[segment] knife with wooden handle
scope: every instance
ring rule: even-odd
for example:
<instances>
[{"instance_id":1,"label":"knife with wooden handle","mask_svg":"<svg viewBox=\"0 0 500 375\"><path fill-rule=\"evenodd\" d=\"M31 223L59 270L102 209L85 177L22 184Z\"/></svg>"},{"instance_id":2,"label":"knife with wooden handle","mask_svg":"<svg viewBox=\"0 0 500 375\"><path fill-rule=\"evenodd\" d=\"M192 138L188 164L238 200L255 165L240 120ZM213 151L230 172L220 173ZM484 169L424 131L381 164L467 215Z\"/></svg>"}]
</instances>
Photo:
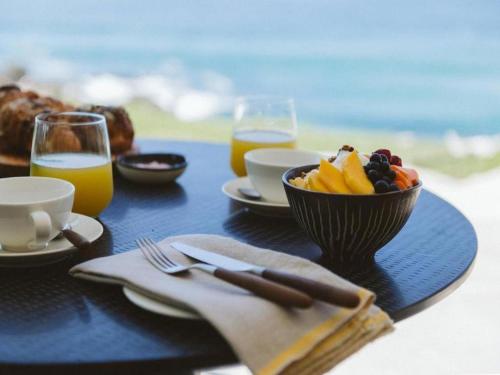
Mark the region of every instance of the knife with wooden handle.
<instances>
[{"instance_id":1,"label":"knife with wooden handle","mask_svg":"<svg viewBox=\"0 0 500 375\"><path fill-rule=\"evenodd\" d=\"M285 272L268 269L250 264L236 259L218 254L196 247L179 242L174 242L169 245L184 254L199 261L203 262L237 272L249 272L260 276L271 281L290 287L305 293L311 297L328 303L347 308L354 308L358 306L360 302L359 296L354 292L342 288L336 287L307 278Z\"/></svg>"},{"instance_id":2,"label":"knife with wooden handle","mask_svg":"<svg viewBox=\"0 0 500 375\"><path fill-rule=\"evenodd\" d=\"M264 269L261 274L261 276L267 279L293 288L301 291L316 299L343 307L354 308L358 306L360 302L360 298L356 293L340 288L292 274L276 270Z\"/></svg>"},{"instance_id":3,"label":"knife with wooden handle","mask_svg":"<svg viewBox=\"0 0 500 375\"><path fill-rule=\"evenodd\" d=\"M188 265L182 265L171 259L163 252L161 247L147 237L136 240L142 253L149 263L161 272L170 275L179 275L194 269L200 270L211 274L220 279L253 293L258 296L281 305L285 307L308 308L313 304L314 300L308 295L298 290L263 278L250 273L228 270L222 267L202 262L198 262Z\"/></svg>"},{"instance_id":4,"label":"knife with wooden handle","mask_svg":"<svg viewBox=\"0 0 500 375\"><path fill-rule=\"evenodd\" d=\"M249 273L237 272L221 268L216 268L212 273L218 278L252 292L256 295L263 298L274 302L286 307L308 308L313 304L313 300L308 294L299 292L299 290L285 286L279 283L268 281Z\"/></svg>"}]
</instances>

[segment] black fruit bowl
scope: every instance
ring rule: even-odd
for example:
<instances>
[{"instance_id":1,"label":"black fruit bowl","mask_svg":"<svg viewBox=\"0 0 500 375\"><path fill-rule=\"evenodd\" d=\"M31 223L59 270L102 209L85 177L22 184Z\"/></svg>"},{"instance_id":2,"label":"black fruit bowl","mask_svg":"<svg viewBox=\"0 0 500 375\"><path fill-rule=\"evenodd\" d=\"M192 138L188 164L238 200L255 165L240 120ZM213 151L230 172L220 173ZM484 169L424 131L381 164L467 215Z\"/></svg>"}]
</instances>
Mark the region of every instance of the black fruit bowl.
<instances>
[{"instance_id":1,"label":"black fruit bowl","mask_svg":"<svg viewBox=\"0 0 500 375\"><path fill-rule=\"evenodd\" d=\"M393 238L405 224L411 214L421 190L421 182L416 186L406 190L380 194L364 195L333 194L311 191L299 188L289 183L290 179L301 176L303 172L308 172L319 165L309 165L291 169L285 172L282 178L286 193L293 215L301 227L314 242L319 245L328 264L334 266L341 264L360 264L373 262L375 253Z\"/></svg>"}]
</instances>

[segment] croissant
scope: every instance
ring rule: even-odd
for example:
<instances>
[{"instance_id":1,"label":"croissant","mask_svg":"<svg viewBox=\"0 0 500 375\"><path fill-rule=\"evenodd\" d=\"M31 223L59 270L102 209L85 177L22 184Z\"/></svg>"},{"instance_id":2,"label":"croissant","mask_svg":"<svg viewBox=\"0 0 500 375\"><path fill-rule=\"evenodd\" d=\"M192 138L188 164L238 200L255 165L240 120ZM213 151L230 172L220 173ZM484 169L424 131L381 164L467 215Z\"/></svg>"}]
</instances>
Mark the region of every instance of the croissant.
<instances>
[{"instance_id":1,"label":"croissant","mask_svg":"<svg viewBox=\"0 0 500 375\"><path fill-rule=\"evenodd\" d=\"M114 154L119 154L124 153L132 148L132 145L134 137L134 131L132 123L126 111L123 107L117 107L93 105L86 105L76 109L77 112L88 112L101 114L105 117L107 125L111 151Z\"/></svg>"},{"instance_id":2,"label":"croissant","mask_svg":"<svg viewBox=\"0 0 500 375\"><path fill-rule=\"evenodd\" d=\"M36 115L43 112L66 112L71 111L101 113L106 119L112 154L120 154L129 151L132 147L134 135L133 125L124 107L109 107L93 105L83 106L76 109L71 105L50 97L40 95L33 91L22 91L17 85L6 85L0 87L0 153L29 157L31 148L34 126L34 120ZM66 128L58 133L52 142L54 147L62 142L67 144L69 149L77 151L83 147L85 140L77 129Z\"/></svg>"}]
</instances>

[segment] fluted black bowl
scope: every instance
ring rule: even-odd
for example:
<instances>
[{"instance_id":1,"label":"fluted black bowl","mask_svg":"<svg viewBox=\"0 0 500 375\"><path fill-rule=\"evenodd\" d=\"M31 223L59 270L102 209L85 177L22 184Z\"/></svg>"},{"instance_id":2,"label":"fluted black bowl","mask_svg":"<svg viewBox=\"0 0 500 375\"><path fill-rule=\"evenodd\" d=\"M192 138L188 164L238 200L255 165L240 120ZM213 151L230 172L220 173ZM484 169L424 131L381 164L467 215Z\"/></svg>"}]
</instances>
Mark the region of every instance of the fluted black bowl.
<instances>
[{"instance_id":1,"label":"fluted black bowl","mask_svg":"<svg viewBox=\"0 0 500 375\"><path fill-rule=\"evenodd\" d=\"M375 253L393 238L406 223L414 207L422 186L421 182L416 186L406 190L381 194L359 195L324 193L300 189L288 181L318 167L318 165L309 165L290 169L283 174L282 180L293 215L307 235L321 248L324 256L330 265L368 263L373 261Z\"/></svg>"}]
</instances>

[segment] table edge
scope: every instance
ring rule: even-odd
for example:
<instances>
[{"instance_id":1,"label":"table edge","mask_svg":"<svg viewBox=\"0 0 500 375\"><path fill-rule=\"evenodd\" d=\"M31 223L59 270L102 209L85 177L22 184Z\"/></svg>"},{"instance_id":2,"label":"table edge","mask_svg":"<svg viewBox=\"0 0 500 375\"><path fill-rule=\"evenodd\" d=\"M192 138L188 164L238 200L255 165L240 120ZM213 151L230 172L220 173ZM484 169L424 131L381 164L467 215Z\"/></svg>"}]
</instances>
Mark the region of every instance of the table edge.
<instances>
[{"instance_id":1,"label":"table edge","mask_svg":"<svg viewBox=\"0 0 500 375\"><path fill-rule=\"evenodd\" d=\"M69 370L75 375L92 371L98 371L103 374L112 373L118 373L122 374L135 373L140 368L141 372L158 371L188 371L200 368L208 368L214 366L224 366L239 363L238 359L232 356L187 358L179 364L178 358L157 358L130 360L82 362L32 363L28 364L16 362L0 361L0 373L15 374L20 373L24 374L39 373L45 370L55 374L66 374ZM425 189L426 192L431 194L450 205L468 222L474 236L474 254L467 268L454 280L437 291L432 295L409 306L390 316L396 323L400 321L423 311L448 296L462 285L472 272L477 257L478 243L476 231L470 220L454 205L432 191ZM139 146L141 143L156 142L189 143L220 146L227 146L227 143L223 143L207 141L196 141L185 139L168 139L142 138L137 139Z\"/></svg>"},{"instance_id":2,"label":"table edge","mask_svg":"<svg viewBox=\"0 0 500 375\"><path fill-rule=\"evenodd\" d=\"M414 303L399 311L391 315L394 322L398 322L421 312L447 297L461 286L470 275L474 267L478 251L478 237L475 229L468 217L458 208L447 200L432 191L425 189L426 192L445 202L454 208L457 213L468 223L472 232L474 245L474 254L467 268L454 280L440 289L430 296Z\"/></svg>"}]
</instances>

